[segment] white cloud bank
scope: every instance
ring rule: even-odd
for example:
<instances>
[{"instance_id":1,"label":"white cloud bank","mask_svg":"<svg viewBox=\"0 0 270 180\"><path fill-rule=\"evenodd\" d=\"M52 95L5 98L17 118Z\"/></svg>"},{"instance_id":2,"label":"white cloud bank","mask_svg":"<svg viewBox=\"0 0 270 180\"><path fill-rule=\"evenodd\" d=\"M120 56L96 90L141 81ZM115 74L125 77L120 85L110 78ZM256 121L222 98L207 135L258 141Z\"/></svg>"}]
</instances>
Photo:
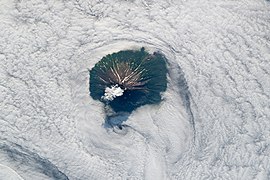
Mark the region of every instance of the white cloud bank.
<instances>
[{"instance_id":1,"label":"white cloud bank","mask_svg":"<svg viewBox=\"0 0 270 180\"><path fill-rule=\"evenodd\" d=\"M270 127L269 123L270 113L270 61L270 46L269 42L270 26L270 6L268 1L259 0L240 1L220 0L211 1L205 0L168 1L164 0L157 1L151 0L62 1L48 0L8 1L0 1L0 161L3 166L8 167L25 179L154 179L270 179ZM89 94L89 76L88 69L92 68L104 55L124 49L144 47L149 51L160 50L167 56L169 66L168 89L163 95L164 101L160 105L142 107L130 114L121 131L104 127L105 116L102 103L92 100ZM187 90L183 75L185 76L189 89Z\"/></svg>"},{"instance_id":2,"label":"white cloud bank","mask_svg":"<svg viewBox=\"0 0 270 180\"><path fill-rule=\"evenodd\" d=\"M22 178L12 169L6 166L0 164L0 179L3 180L23 180L23 178Z\"/></svg>"}]
</instances>

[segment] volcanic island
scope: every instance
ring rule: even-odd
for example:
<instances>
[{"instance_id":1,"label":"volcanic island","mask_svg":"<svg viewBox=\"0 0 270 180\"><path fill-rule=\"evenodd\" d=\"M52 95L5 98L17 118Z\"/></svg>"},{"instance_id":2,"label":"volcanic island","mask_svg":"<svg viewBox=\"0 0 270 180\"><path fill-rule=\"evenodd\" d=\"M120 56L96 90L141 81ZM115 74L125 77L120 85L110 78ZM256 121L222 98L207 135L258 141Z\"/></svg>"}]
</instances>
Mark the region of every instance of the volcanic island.
<instances>
[{"instance_id":1,"label":"volcanic island","mask_svg":"<svg viewBox=\"0 0 270 180\"><path fill-rule=\"evenodd\" d=\"M165 91L167 87L167 72L166 59L164 55L158 52L151 54L146 51L144 47L139 50L125 50L115 53L109 54L104 57L89 71L90 77L89 87L90 95L94 100L98 100L111 107L112 110L116 112L131 112L141 106L148 104L156 104L162 101L161 92Z\"/></svg>"}]
</instances>

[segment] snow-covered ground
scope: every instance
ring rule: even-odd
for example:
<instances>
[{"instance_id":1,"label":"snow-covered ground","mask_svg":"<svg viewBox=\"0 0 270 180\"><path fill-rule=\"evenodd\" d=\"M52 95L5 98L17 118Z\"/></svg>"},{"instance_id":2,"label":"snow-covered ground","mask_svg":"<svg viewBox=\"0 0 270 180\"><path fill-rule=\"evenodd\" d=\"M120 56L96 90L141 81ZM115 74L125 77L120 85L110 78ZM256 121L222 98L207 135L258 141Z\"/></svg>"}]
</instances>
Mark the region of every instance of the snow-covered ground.
<instances>
[{"instance_id":1,"label":"snow-covered ground","mask_svg":"<svg viewBox=\"0 0 270 180\"><path fill-rule=\"evenodd\" d=\"M104 179L217 179L270 179L270 2L263 0L106 0L30 0L26 1L14 0L0 0L0 179L77 179L81 180ZM105 126L105 116L103 104L89 97L89 70L106 54L127 49L140 49L143 45L149 52L160 51L168 58L169 78L168 90L162 95L164 99L161 104L141 107L132 113L124 123L123 130Z\"/></svg>"}]
</instances>

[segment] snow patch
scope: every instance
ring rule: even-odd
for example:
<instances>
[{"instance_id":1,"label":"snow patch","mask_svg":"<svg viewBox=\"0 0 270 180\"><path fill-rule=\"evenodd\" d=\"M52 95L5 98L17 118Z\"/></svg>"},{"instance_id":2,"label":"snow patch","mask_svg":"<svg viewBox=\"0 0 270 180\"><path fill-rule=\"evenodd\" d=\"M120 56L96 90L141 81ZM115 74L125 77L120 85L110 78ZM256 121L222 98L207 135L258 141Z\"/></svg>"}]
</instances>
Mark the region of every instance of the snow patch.
<instances>
[{"instance_id":1,"label":"snow patch","mask_svg":"<svg viewBox=\"0 0 270 180\"><path fill-rule=\"evenodd\" d=\"M111 101L115 98L119 96L122 96L124 91L124 90L119 87L117 83L116 85L110 87L106 87L105 92L103 97L102 95L102 99L109 101Z\"/></svg>"}]
</instances>

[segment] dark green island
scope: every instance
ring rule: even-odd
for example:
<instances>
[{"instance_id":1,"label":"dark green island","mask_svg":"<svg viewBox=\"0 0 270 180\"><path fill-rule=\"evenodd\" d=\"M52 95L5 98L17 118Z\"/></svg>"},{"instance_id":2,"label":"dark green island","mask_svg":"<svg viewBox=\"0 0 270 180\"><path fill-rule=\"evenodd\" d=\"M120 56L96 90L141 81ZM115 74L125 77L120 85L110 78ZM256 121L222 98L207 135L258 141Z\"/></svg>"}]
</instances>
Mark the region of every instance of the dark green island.
<instances>
[{"instance_id":1,"label":"dark green island","mask_svg":"<svg viewBox=\"0 0 270 180\"><path fill-rule=\"evenodd\" d=\"M167 75L166 58L162 54L157 52L150 54L143 48L140 50L126 50L111 54L109 54L102 58L90 71L90 86L89 88L91 97L95 100L98 100L111 107L116 112L130 112L143 105L150 104L155 104L161 102L161 95L160 93L165 91L167 87Z\"/></svg>"}]
</instances>

